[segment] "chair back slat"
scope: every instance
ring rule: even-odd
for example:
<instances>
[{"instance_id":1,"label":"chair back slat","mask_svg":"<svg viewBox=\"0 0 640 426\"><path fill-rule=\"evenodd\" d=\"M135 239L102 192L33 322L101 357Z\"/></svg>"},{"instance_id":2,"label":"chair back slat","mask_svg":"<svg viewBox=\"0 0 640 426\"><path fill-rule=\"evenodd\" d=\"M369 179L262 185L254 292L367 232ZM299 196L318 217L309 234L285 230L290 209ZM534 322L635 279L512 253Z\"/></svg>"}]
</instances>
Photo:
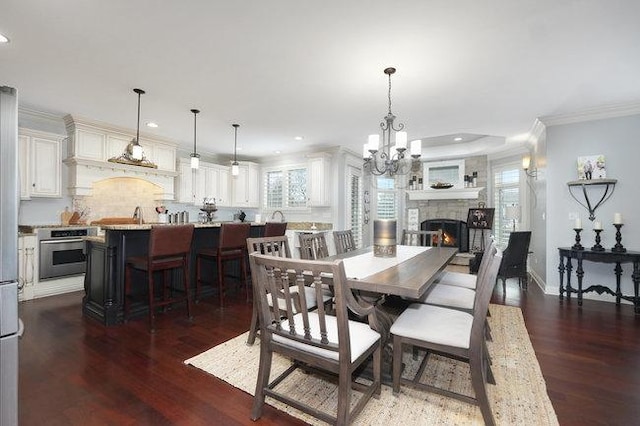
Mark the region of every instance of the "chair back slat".
<instances>
[{"instance_id":1,"label":"chair back slat","mask_svg":"<svg viewBox=\"0 0 640 426\"><path fill-rule=\"evenodd\" d=\"M352 230L345 230L343 231L334 231L333 236L337 254L345 253L356 249L356 246L353 235Z\"/></svg>"},{"instance_id":2,"label":"chair back slat","mask_svg":"<svg viewBox=\"0 0 640 426\"><path fill-rule=\"evenodd\" d=\"M350 356L350 350L347 307L343 294L346 278L342 261L320 261L288 259L255 252L250 255L250 261L260 309L261 339L270 339L270 334L279 334L287 338L332 351L339 352L341 356ZM323 285L331 285L335 292L334 310L338 328L338 342L330 341L327 322L328 315L324 307ZM291 294L290 287L295 278L295 287L300 294L304 294L304 286L312 282L317 310L310 312L306 302L301 300L299 310L295 310L290 300ZM274 303L268 302L282 296L287 300L284 307L285 312ZM327 274L331 274L332 280L326 280ZM285 320L288 324L283 328Z\"/></svg>"},{"instance_id":3,"label":"chair back slat","mask_svg":"<svg viewBox=\"0 0 640 426\"><path fill-rule=\"evenodd\" d=\"M291 258L291 254L287 236L281 235L283 236L279 236L256 238L249 238L246 240L248 252L250 254L256 252L263 254L273 255L274 256Z\"/></svg>"},{"instance_id":4,"label":"chair back slat","mask_svg":"<svg viewBox=\"0 0 640 426\"><path fill-rule=\"evenodd\" d=\"M442 229L433 231L417 230L403 230L403 233L401 243L402 245L417 246L442 246L443 240L443 233Z\"/></svg>"},{"instance_id":5,"label":"chair back slat","mask_svg":"<svg viewBox=\"0 0 640 426\"><path fill-rule=\"evenodd\" d=\"M301 259L314 260L322 259L329 256L326 240L324 233L308 233L310 234L299 233L300 255Z\"/></svg>"}]
</instances>

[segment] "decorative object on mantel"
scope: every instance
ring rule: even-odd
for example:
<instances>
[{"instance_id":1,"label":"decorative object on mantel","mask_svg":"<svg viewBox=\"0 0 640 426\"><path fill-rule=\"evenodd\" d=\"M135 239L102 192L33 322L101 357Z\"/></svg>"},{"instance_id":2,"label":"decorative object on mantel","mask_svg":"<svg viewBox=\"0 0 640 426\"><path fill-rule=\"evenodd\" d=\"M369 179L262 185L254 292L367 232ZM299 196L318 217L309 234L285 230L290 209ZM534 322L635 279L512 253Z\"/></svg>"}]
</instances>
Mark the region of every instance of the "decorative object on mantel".
<instances>
[{"instance_id":1,"label":"decorative object on mantel","mask_svg":"<svg viewBox=\"0 0 640 426\"><path fill-rule=\"evenodd\" d=\"M622 219L622 215L619 213L614 213L614 219L613 224L616 229L616 244L610 251L618 253L623 253L627 251L621 243L621 234L620 230L623 225Z\"/></svg>"},{"instance_id":2,"label":"decorative object on mantel","mask_svg":"<svg viewBox=\"0 0 640 426\"><path fill-rule=\"evenodd\" d=\"M437 182L429 186L433 189L448 189L453 187L454 185L450 183L441 182Z\"/></svg>"},{"instance_id":3,"label":"decorative object on mantel","mask_svg":"<svg viewBox=\"0 0 640 426\"><path fill-rule=\"evenodd\" d=\"M396 246L397 224L396 220L388 219L379 219L374 221L374 227L373 232L374 236L373 241L373 255L376 257L396 257Z\"/></svg>"},{"instance_id":4,"label":"decorative object on mantel","mask_svg":"<svg viewBox=\"0 0 640 426\"><path fill-rule=\"evenodd\" d=\"M199 160L200 156L197 152L196 142L197 140L197 115L200 111L197 109L192 109L190 110L194 115L194 146L193 153L190 154L190 163L191 169L199 169Z\"/></svg>"},{"instance_id":5,"label":"decorative object on mantel","mask_svg":"<svg viewBox=\"0 0 640 426\"><path fill-rule=\"evenodd\" d=\"M617 180L615 179L594 179L592 180L583 180L571 181L567 183L570 195L581 205L586 208L589 213L589 220L594 221L595 219L595 210L611 197L614 191ZM587 192L587 188L593 188L600 186L604 186L603 194L597 203L593 206ZM579 200L573 190L575 188L581 188L583 197L584 197L586 204Z\"/></svg>"},{"instance_id":6,"label":"decorative object on mantel","mask_svg":"<svg viewBox=\"0 0 640 426\"><path fill-rule=\"evenodd\" d=\"M137 124L136 137L127 146L122 155L115 157L109 158L108 161L111 162L153 168L157 168L157 165L148 160L145 156L142 147L139 143L140 106L141 95L146 93L144 90L136 88L132 90L138 95L137 120Z\"/></svg>"},{"instance_id":7,"label":"decorative object on mantel","mask_svg":"<svg viewBox=\"0 0 640 426\"><path fill-rule=\"evenodd\" d=\"M603 231L601 223L597 221L595 221L593 227L594 232L596 233L595 240L595 245L591 247L592 252L593 251L605 251L605 249L601 244L600 245L601 241L600 233Z\"/></svg>"},{"instance_id":8,"label":"decorative object on mantel","mask_svg":"<svg viewBox=\"0 0 640 426\"><path fill-rule=\"evenodd\" d=\"M396 117L391 110L391 77L397 70L392 67L388 67L383 71L388 77L388 113L380 124L382 131L382 146L380 150L380 134L369 135L368 140L363 149L364 169L377 176L384 175L390 176L399 175L405 175L415 168L419 168L420 164L419 159L422 151L421 140L412 140L410 149L411 159L405 160L405 152L407 149L407 133L402 131L404 128L404 124L400 123L397 128L393 126ZM391 153L392 144L391 137L391 131L395 131L395 154Z\"/></svg>"},{"instance_id":9,"label":"decorative object on mantel","mask_svg":"<svg viewBox=\"0 0 640 426\"><path fill-rule=\"evenodd\" d=\"M239 164L237 161L237 134L239 126L239 124L231 124L234 128L234 157L231 168L231 172L232 176L238 176L239 174Z\"/></svg>"}]
</instances>

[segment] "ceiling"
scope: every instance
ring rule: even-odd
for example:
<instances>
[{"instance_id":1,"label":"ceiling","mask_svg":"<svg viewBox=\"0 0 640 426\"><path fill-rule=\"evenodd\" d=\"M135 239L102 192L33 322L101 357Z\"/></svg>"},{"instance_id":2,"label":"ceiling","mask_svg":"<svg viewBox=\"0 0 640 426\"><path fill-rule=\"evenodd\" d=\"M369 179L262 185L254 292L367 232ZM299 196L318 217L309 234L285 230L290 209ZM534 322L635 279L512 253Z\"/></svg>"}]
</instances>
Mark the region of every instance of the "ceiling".
<instances>
[{"instance_id":1,"label":"ceiling","mask_svg":"<svg viewBox=\"0 0 640 426\"><path fill-rule=\"evenodd\" d=\"M409 0L398 2L373 0L327 1L273 0L160 2L149 0L32 0L0 0L0 32L12 41L0 46L0 84L17 87L22 106L59 115L70 114L135 129L137 100L132 88L143 88L141 122L156 121L160 127L142 131L174 139L191 151L193 142L193 108L198 108L198 151L226 156L233 154L233 122L241 125L238 133L239 159L343 145L360 154L368 134L379 131L379 123L387 112L387 78L382 69L393 65L398 71L392 78L392 109L412 139L422 138L446 152L448 140L459 134L478 142L478 135L489 135L495 150L522 139L538 117L571 113L579 110L640 101L640 25L640 3L636 0L533 0L443 1Z\"/></svg>"}]
</instances>

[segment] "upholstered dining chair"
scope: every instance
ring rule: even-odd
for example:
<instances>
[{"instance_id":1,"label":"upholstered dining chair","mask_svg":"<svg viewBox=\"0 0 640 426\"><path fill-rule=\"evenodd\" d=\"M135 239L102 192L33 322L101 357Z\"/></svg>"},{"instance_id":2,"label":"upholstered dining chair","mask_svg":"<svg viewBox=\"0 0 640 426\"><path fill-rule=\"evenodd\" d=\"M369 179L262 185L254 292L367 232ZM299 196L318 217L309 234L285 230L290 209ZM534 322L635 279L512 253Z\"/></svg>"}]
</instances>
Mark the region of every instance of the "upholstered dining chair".
<instances>
[{"instance_id":1,"label":"upholstered dining chair","mask_svg":"<svg viewBox=\"0 0 640 426\"><path fill-rule=\"evenodd\" d=\"M155 317L156 307L164 306L185 300L187 308L187 315L191 320L191 305L189 271L189 261L194 230L194 225L154 225L150 229L147 256L132 256L126 258L124 302L124 320L128 320L130 312L130 297L133 284L133 270L145 271L147 278L146 282L148 295L149 327L151 332L155 332ZM171 271L178 268L182 270L183 297L176 297L173 294L175 290L171 282ZM156 298L156 287L154 277L156 271L163 271L162 295L161 299Z\"/></svg>"},{"instance_id":2,"label":"upholstered dining chair","mask_svg":"<svg viewBox=\"0 0 640 426\"><path fill-rule=\"evenodd\" d=\"M455 271L443 271L438 281L439 284L462 287L474 290L476 289L479 274L464 273ZM478 269L478 273L481 269L486 268L486 264L489 260L492 249L495 245L495 241L491 238L487 238L484 245L486 247L484 251Z\"/></svg>"},{"instance_id":3,"label":"upholstered dining chair","mask_svg":"<svg viewBox=\"0 0 640 426\"><path fill-rule=\"evenodd\" d=\"M326 241L325 234L322 232L318 233L299 233L299 243L300 259L316 260L328 257L329 256L328 247Z\"/></svg>"},{"instance_id":4,"label":"upholstered dining chair","mask_svg":"<svg viewBox=\"0 0 640 426\"><path fill-rule=\"evenodd\" d=\"M356 246L352 231L353 230L345 230L341 231L333 231L333 237L335 245L336 250L336 254L340 254L348 252L356 249Z\"/></svg>"},{"instance_id":5,"label":"upholstered dining chair","mask_svg":"<svg viewBox=\"0 0 640 426\"><path fill-rule=\"evenodd\" d=\"M282 236L286 234L285 233L287 226L287 222L266 222L264 229L263 236L264 237Z\"/></svg>"},{"instance_id":6,"label":"upholstered dining chair","mask_svg":"<svg viewBox=\"0 0 640 426\"><path fill-rule=\"evenodd\" d=\"M435 231L417 230L403 230L401 242L402 245L417 246L442 246L443 240L443 233L441 229Z\"/></svg>"},{"instance_id":7,"label":"upholstered dining chair","mask_svg":"<svg viewBox=\"0 0 640 426\"><path fill-rule=\"evenodd\" d=\"M249 298L249 287L247 277L247 250L246 241L250 234L250 223L223 223L220 228L219 239L217 247L200 249L197 253L196 262L196 301L198 301L201 289L201 285L204 281L202 274L202 261L207 260L217 261L217 276L220 307L224 307L225 282L224 263L230 261L239 261L240 275L239 280L244 283L248 302Z\"/></svg>"},{"instance_id":8,"label":"upholstered dining chair","mask_svg":"<svg viewBox=\"0 0 640 426\"><path fill-rule=\"evenodd\" d=\"M531 236L531 231L519 231L510 233L508 245L504 251L503 259L498 272L498 279L502 280L503 286L503 291L506 292L506 279L511 278L518 278L519 285L525 290L528 288L527 263L527 259Z\"/></svg>"},{"instance_id":9,"label":"upholstered dining chair","mask_svg":"<svg viewBox=\"0 0 640 426\"><path fill-rule=\"evenodd\" d=\"M377 327L377 319L374 306L365 308L358 305L348 288L342 259L333 262L289 259L254 253L249 256L260 309L260 362L251 419L256 420L261 417L266 395L331 424L348 425L360 413L372 395L379 396L381 388L381 335L369 326ZM338 388L335 412L322 411L277 388L278 384L287 382L287 377L299 367L308 371L321 370L320 378L326 378L327 374L337 376ZM298 286L298 295L306 292L305 287L309 279L314 282L316 310L310 312L308 303L301 297L300 310L294 310L294 295L290 288ZM335 315L326 314L323 304L323 293L320 285L328 273L332 276L331 284L335 293ZM373 357L373 378L370 384L356 382L353 378L354 370ZM292 365L276 378L270 379L273 353L278 353L292 360ZM369 324L348 319L348 309L355 309L356 315L368 317ZM351 402L352 389L362 394L352 408ZM277 298L283 299L284 303L269 303Z\"/></svg>"},{"instance_id":10,"label":"upholstered dining chair","mask_svg":"<svg viewBox=\"0 0 640 426\"><path fill-rule=\"evenodd\" d=\"M393 391L396 395L400 390L400 383L479 405L485 424L490 426L495 424L486 389L489 362L485 344L485 324L489 303L502 257L502 253L498 252L491 260L477 287L475 307L473 314L459 310L418 303L410 305L396 320L390 330L393 337ZM412 379L401 377L402 369L402 353L404 345L416 346L431 352L465 361L470 364L471 381L475 398L436 387L420 381L424 365L418 370L418 374ZM426 363L430 357L425 356L422 362Z\"/></svg>"}]
</instances>

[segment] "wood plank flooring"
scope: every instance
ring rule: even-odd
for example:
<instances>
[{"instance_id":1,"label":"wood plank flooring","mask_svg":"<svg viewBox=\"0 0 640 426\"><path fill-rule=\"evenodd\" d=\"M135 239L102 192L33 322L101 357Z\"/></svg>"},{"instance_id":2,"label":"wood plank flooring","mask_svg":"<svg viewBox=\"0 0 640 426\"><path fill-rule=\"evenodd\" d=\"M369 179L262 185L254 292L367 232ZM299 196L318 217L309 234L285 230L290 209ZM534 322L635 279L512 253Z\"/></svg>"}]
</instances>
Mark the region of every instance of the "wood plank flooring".
<instances>
[{"instance_id":1,"label":"wood plank flooring","mask_svg":"<svg viewBox=\"0 0 640 426\"><path fill-rule=\"evenodd\" d=\"M154 336L148 333L146 319L134 320L124 325L107 328L81 315L81 292L20 303L20 315L25 324L25 334L20 343L20 381L19 396L21 425L254 425L296 425L302 422L267 406L262 419L256 424L249 419L252 397L201 371L183 364L184 360L248 330L252 308L240 295L237 300L230 298L224 310L217 308L217 298L205 299L195 306L195 321L189 324L182 307L157 316L157 331ZM629 305L618 307L611 303L587 301L580 310L575 300L561 304L556 296L546 296L533 284L527 293L519 290L515 280L509 280L505 296L500 285L496 286L492 302L521 307L547 386L549 394L561 425L636 425L640 415L640 314L637 318Z\"/></svg>"}]
</instances>

